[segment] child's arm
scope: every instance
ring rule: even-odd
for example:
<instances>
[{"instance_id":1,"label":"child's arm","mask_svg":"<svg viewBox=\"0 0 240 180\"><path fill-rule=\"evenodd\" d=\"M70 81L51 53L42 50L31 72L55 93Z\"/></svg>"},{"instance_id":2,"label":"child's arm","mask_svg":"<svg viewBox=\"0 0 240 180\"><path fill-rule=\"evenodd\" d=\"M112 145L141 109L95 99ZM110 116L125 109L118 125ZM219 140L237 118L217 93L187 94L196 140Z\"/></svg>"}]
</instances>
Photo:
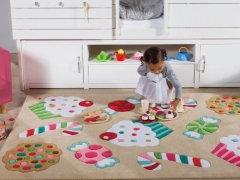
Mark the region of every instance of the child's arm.
<instances>
[{"instance_id":1,"label":"child's arm","mask_svg":"<svg viewBox=\"0 0 240 180\"><path fill-rule=\"evenodd\" d=\"M147 66L144 62L143 65L139 66L137 70L140 75L142 76L146 76L146 75L149 71Z\"/></svg>"},{"instance_id":2,"label":"child's arm","mask_svg":"<svg viewBox=\"0 0 240 180\"><path fill-rule=\"evenodd\" d=\"M165 71L164 76L170 81L172 85L175 89L175 100L173 102L173 111L177 110L176 109L176 108L181 100L182 96L182 87L176 75L172 69L172 68L169 64L165 62Z\"/></svg>"},{"instance_id":3,"label":"child's arm","mask_svg":"<svg viewBox=\"0 0 240 180\"><path fill-rule=\"evenodd\" d=\"M165 72L164 76L169 80L175 89L176 94L175 97L177 99L181 100L182 96L182 87L176 75L172 69L171 65L166 62L165 63Z\"/></svg>"}]
</instances>

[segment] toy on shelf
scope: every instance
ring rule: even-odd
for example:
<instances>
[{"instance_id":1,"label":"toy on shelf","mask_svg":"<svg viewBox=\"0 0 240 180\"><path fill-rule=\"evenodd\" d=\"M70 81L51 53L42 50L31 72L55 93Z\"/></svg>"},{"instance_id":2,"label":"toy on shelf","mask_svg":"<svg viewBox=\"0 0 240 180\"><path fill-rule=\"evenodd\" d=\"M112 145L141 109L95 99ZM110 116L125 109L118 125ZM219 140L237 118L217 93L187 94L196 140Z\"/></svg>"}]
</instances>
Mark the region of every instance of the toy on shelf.
<instances>
[{"instance_id":1,"label":"toy on shelf","mask_svg":"<svg viewBox=\"0 0 240 180\"><path fill-rule=\"evenodd\" d=\"M99 52L101 53L96 57L96 61L97 60L101 62L111 61L112 59L113 58L104 51Z\"/></svg>"},{"instance_id":2,"label":"toy on shelf","mask_svg":"<svg viewBox=\"0 0 240 180\"><path fill-rule=\"evenodd\" d=\"M84 122L91 123L95 123L95 124L107 122L110 118L110 117L106 112L105 110L99 110L97 111L93 111L95 112L86 113L88 114L81 117L86 119L84 121Z\"/></svg>"},{"instance_id":3,"label":"toy on shelf","mask_svg":"<svg viewBox=\"0 0 240 180\"><path fill-rule=\"evenodd\" d=\"M140 50L138 51L134 54L134 59L136 60L140 60L143 55L143 52L142 54Z\"/></svg>"},{"instance_id":4,"label":"toy on shelf","mask_svg":"<svg viewBox=\"0 0 240 180\"><path fill-rule=\"evenodd\" d=\"M171 111L173 110L168 109L166 110L160 110L156 112L156 117L160 120L174 120L178 118L179 116L180 115L176 112Z\"/></svg>"},{"instance_id":5,"label":"toy on shelf","mask_svg":"<svg viewBox=\"0 0 240 180\"><path fill-rule=\"evenodd\" d=\"M119 61L124 61L126 57L126 54L123 49L119 49L118 51L114 53L116 55L116 59Z\"/></svg>"},{"instance_id":6,"label":"toy on shelf","mask_svg":"<svg viewBox=\"0 0 240 180\"><path fill-rule=\"evenodd\" d=\"M175 58L171 56L167 56L166 59L168 61L174 60Z\"/></svg>"},{"instance_id":7,"label":"toy on shelf","mask_svg":"<svg viewBox=\"0 0 240 180\"><path fill-rule=\"evenodd\" d=\"M189 51L188 48L184 47L180 47L179 51L177 55L176 59L180 61L189 61L190 59ZM185 51L180 51L183 49L187 50Z\"/></svg>"}]
</instances>

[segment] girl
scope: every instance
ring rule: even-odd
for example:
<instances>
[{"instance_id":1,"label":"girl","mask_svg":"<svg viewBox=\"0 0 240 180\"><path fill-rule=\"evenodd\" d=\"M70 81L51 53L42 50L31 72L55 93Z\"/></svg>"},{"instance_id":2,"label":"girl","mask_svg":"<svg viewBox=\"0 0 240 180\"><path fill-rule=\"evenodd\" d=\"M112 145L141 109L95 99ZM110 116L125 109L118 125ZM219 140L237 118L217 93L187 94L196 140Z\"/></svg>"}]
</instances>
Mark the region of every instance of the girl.
<instances>
[{"instance_id":1,"label":"girl","mask_svg":"<svg viewBox=\"0 0 240 180\"><path fill-rule=\"evenodd\" d=\"M165 49L161 49L157 47L151 47L145 51L143 57L141 59L142 65L138 68L138 72L141 76L138 83L136 90L137 95L143 96L148 99L152 103L150 107L155 107L155 103L162 104L169 104L171 100L172 96L173 88L174 87L176 92L175 99L173 102L173 111L175 111L177 106L181 99L182 93L182 88L180 83L176 75L173 71L169 63L165 62L167 55Z\"/></svg>"}]
</instances>

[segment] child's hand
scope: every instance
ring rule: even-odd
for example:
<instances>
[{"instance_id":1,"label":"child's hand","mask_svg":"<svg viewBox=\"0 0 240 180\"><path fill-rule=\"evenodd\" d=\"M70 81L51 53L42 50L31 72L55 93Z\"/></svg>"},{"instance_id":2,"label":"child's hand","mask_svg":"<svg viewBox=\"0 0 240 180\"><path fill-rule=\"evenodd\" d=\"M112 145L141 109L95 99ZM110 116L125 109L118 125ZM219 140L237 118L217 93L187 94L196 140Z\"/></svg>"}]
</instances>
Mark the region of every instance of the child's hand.
<instances>
[{"instance_id":1,"label":"child's hand","mask_svg":"<svg viewBox=\"0 0 240 180\"><path fill-rule=\"evenodd\" d=\"M179 101L180 103L180 99L176 98L173 102L173 108L172 106L173 111L176 111L176 106L177 108Z\"/></svg>"}]
</instances>

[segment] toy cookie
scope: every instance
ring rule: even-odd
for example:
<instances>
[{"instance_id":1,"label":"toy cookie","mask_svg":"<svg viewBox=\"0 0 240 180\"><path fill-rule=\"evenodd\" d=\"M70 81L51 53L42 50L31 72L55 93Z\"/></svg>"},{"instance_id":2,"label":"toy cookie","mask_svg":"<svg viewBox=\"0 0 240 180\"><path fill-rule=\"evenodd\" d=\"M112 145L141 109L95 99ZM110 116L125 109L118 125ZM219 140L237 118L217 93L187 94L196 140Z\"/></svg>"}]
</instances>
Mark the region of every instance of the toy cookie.
<instances>
[{"instance_id":1,"label":"toy cookie","mask_svg":"<svg viewBox=\"0 0 240 180\"><path fill-rule=\"evenodd\" d=\"M60 155L62 154L61 148L60 150L55 144L40 142L36 142L34 143L24 143L20 144L16 147L6 152L5 156L3 157L3 161L6 165L6 169L13 171L18 171L24 173L35 171L42 171L58 163L60 159Z\"/></svg>"}]
</instances>

